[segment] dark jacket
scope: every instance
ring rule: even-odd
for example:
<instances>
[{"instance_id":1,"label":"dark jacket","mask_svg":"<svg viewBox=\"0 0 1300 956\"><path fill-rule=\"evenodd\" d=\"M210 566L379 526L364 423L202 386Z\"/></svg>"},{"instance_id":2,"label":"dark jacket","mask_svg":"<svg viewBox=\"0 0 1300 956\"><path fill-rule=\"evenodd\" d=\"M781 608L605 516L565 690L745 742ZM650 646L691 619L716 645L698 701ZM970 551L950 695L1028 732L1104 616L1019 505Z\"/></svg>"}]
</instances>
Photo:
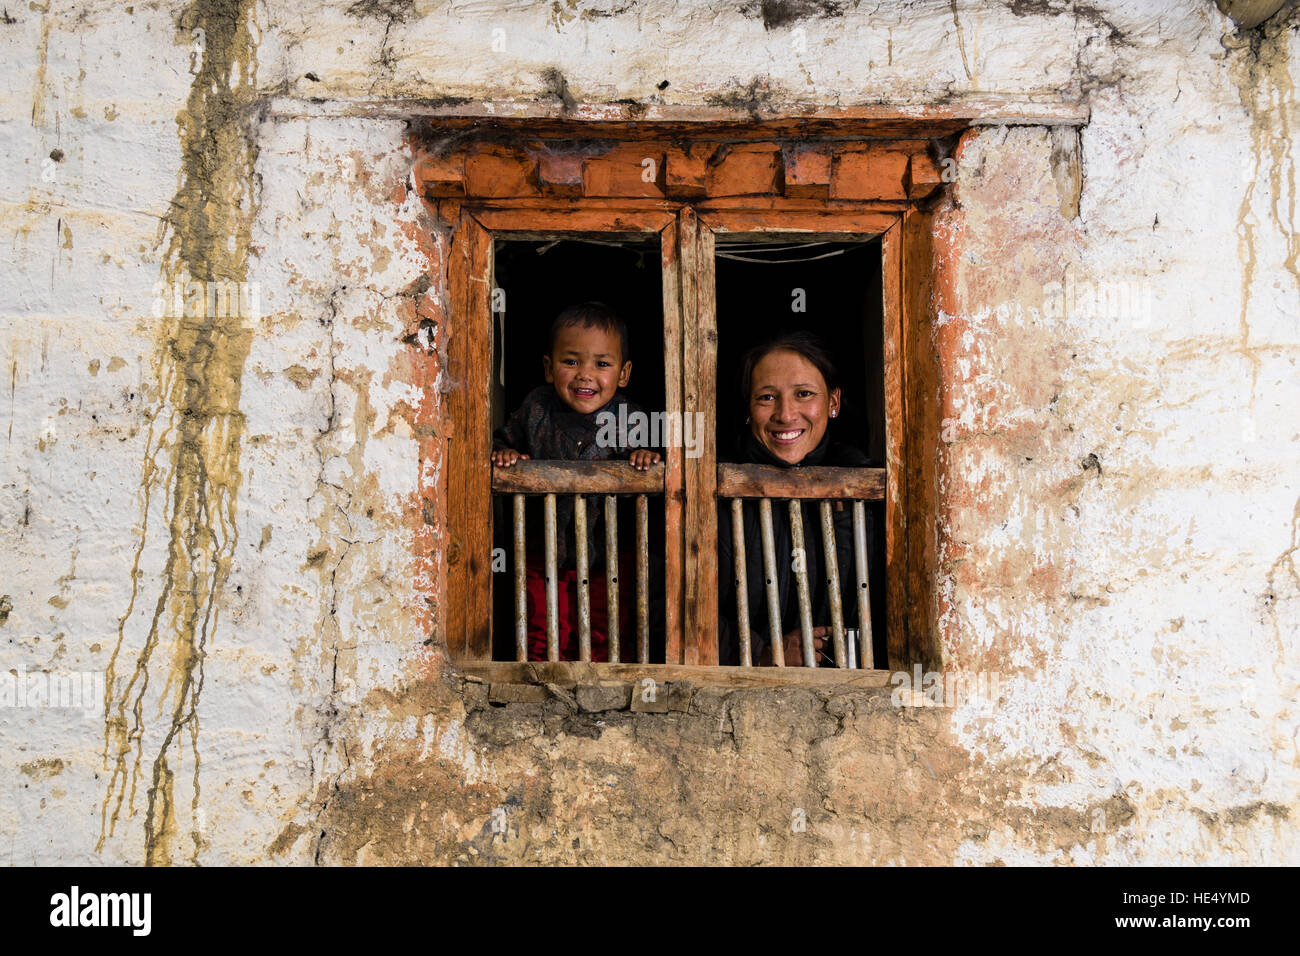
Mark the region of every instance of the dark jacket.
<instances>
[{"instance_id":1,"label":"dark jacket","mask_svg":"<svg viewBox=\"0 0 1300 956\"><path fill-rule=\"evenodd\" d=\"M617 428L643 409L617 391L611 401L597 411L585 414L574 411L560 399L552 385L546 384L532 390L520 406L493 435L493 450L511 449L542 460L588 461L626 459L639 445L629 445L627 429L621 431ZM573 546L573 495L559 495L557 502L557 558L560 568L573 568L577 562ZM587 495L588 550L591 570L604 568L603 497ZM626 412L620 414L620 405L626 406Z\"/></svg>"},{"instance_id":2,"label":"dark jacket","mask_svg":"<svg viewBox=\"0 0 1300 956\"><path fill-rule=\"evenodd\" d=\"M553 386L548 384L536 388L527 395L521 405L493 435L493 450L513 449L536 459L565 460L597 460L626 459L637 446L628 445L628 435L615 428L600 436L605 413L609 412L615 423L620 421L620 405L626 405L626 414L621 420L626 421L635 412L643 412L640 406L626 398L622 392L616 392L611 401L597 411L586 414L574 411L559 398ZM612 437L613 441L597 441L598 437Z\"/></svg>"},{"instance_id":3,"label":"dark jacket","mask_svg":"<svg viewBox=\"0 0 1300 956\"><path fill-rule=\"evenodd\" d=\"M718 521L719 635L719 662L724 665L740 664L737 618L732 512L730 499L720 499ZM747 586L752 660L755 664L769 644L769 626L758 500L746 498L743 507ZM781 610L780 633L785 634L799 627L799 610L788 502L775 500L771 503L778 597ZM808 466L869 467L874 464L858 448L829 441L829 431L819 446L795 466L772 456L748 430L744 431L733 459L738 462L793 468ZM831 624L819 501L805 501L802 506L805 557L814 626ZM851 508L833 511L833 518L844 627L859 627ZM873 608L883 607L883 542L877 528L875 510L869 502L866 514L870 586Z\"/></svg>"}]
</instances>

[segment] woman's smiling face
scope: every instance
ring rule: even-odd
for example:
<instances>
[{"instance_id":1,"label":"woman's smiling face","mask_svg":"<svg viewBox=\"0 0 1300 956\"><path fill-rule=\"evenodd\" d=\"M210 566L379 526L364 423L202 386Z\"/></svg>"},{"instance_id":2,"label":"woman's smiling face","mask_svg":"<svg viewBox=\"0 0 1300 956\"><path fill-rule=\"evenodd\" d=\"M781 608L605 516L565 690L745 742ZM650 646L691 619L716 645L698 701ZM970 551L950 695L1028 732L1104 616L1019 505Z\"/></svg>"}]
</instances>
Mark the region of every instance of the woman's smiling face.
<instances>
[{"instance_id":1,"label":"woman's smiling face","mask_svg":"<svg viewBox=\"0 0 1300 956\"><path fill-rule=\"evenodd\" d=\"M825 433L830 417L839 413L840 389L829 390L819 370L799 353L782 349L765 354L754 367L749 402L751 431L760 443L776 457L790 464L796 464L819 445Z\"/></svg>"}]
</instances>

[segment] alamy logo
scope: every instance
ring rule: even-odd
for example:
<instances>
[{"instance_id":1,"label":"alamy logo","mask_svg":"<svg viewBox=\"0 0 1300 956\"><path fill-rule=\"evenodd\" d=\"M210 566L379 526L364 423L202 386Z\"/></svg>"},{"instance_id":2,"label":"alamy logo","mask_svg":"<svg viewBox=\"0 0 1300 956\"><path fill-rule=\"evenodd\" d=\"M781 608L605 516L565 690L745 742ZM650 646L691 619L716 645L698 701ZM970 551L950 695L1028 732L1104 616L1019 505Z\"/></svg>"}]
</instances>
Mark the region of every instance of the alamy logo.
<instances>
[{"instance_id":1,"label":"alamy logo","mask_svg":"<svg viewBox=\"0 0 1300 956\"><path fill-rule=\"evenodd\" d=\"M81 893L78 886L73 885L69 893L54 894L51 898L50 924L55 927L131 927L135 936L149 936L151 928L151 893Z\"/></svg>"},{"instance_id":2,"label":"alamy logo","mask_svg":"<svg viewBox=\"0 0 1300 956\"><path fill-rule=\"evenodd\" d=\"M596 438L596 446L604 448L665 448L684 447L688 458L698 458L702 453L700 445L705 426L704 413L656 412L648 414L639 410L629 413L626 405L620 405L617 415L612 411L603 411L597 415L596 422L599 427Z\"/></svg>"},{"instance_id":3,"label":"alamy logo","mask_svg":"<svg viewBox=\"0 0 1300 956\"><path fill-rule=\"evenodd\" d=\"M1130 323L1134 328L1145 328L1151 323L1153 316L1153 290L1149 283L1134 281L1093 282L1076 280L1067 274L1065 284L1054 282L1045 284L1043 312L1048 318L1057 319L1064 317L1072 321L1105 320Z\"/></svg>"},{"instance_id":4,"label":"alamy logo","mask_svg":"<svg viewBox=\"0 0 1300 956\"><path fill-rule=\"evenodd\" d=\"M996 672L956 672L922 671L921 664L916 664L912 673L901 671L891 674L890 684L894 686L890 703L895 707L955 707L974 702L983 705L997 704L1000 694L1000 674Z\"/></svg>"},{"instance_id":5,"label":"alamy logo","mask_svg":"<svg viewBox=\"0 0 1300 956\"><path fill-rule=\"evenodd\" d=\"M249 319L260 319L260 291L257 283L218 280L207 282L196 280L183 281L177 280L168 285L161 282L155 285L152 312L155 318L171 317L176 318L220 318L239 317Z\"/></svg>"},{"instance_id":6,"label":"alamy logo","mask_svg":"<svg viewBox=\"0 0 1300 956\"><path fill-rule=\"evenodd\" d=\"M103 714L105 694L105 677L103 672L65 673L61 674L41 672L26 673L25 668L0 673L0 707L80 708L89 717Z\"/></svg>"}]
</instances>

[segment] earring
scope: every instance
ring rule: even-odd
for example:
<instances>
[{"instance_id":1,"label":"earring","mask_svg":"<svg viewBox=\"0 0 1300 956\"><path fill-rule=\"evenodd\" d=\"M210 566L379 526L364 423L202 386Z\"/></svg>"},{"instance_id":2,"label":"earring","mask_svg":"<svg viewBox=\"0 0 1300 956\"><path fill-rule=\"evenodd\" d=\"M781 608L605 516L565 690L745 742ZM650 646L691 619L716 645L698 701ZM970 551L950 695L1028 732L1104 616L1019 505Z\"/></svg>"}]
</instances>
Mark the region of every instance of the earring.
<instances>
[{"instance_id":1,"label":"earring","mask_svg":"<svg viewBox=\"0 0 1300 956\"><path fill-rule=\"evenodd\" d=\"M838 414L838 410L832 410L830 414L832 418L836 417Z\"/></svg>"}]
</instances>

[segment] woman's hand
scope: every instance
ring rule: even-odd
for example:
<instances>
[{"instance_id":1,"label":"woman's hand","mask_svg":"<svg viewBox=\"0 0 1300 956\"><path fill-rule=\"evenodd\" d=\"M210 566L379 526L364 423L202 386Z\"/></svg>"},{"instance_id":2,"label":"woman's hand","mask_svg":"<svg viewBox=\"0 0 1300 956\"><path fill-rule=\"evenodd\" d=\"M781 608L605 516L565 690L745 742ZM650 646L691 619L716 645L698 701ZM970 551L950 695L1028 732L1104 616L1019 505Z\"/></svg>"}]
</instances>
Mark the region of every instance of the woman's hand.
<instances>
[{"instance_id":1,"label":"woman's hand","mask_svg":"<svg viewBox=\"0 0 1300 956\"><path fill-rule=\"evenodd\" d=\"M803 666L802 643L802 633L800 629L794 629L786 634L783 639L785 648L784 659L785 667ZM829 628L825 626L817 626L812 629L814 652L820 654L825 645L829 642ZM769 648L764 651L760 664L770 664L771 652Z\"/></svg>"},{"instance_id":2,"label":"woman's hand","mask_svg":"<svg viewBox=\"0 0 1300 956\"><path fill-rule=\"evenodd\" d=\"M507 468L513 466L517 461L530 459L529 455L520 453L513 449L500 449L492 452L491 459L493 465L500 467Z\"/></svg>"},{"instance_id":3,"label":"woman's hand","mask_svg":"<svg viewBox=\"0 0 1300 956\"><path fill-rule=\"evenodd\" d=\"M656 452L644 449L637 449L630 454L629 460L633 466L639 470L646 470L660 461L660 455Z\"/></svg>"}]
</instances>

